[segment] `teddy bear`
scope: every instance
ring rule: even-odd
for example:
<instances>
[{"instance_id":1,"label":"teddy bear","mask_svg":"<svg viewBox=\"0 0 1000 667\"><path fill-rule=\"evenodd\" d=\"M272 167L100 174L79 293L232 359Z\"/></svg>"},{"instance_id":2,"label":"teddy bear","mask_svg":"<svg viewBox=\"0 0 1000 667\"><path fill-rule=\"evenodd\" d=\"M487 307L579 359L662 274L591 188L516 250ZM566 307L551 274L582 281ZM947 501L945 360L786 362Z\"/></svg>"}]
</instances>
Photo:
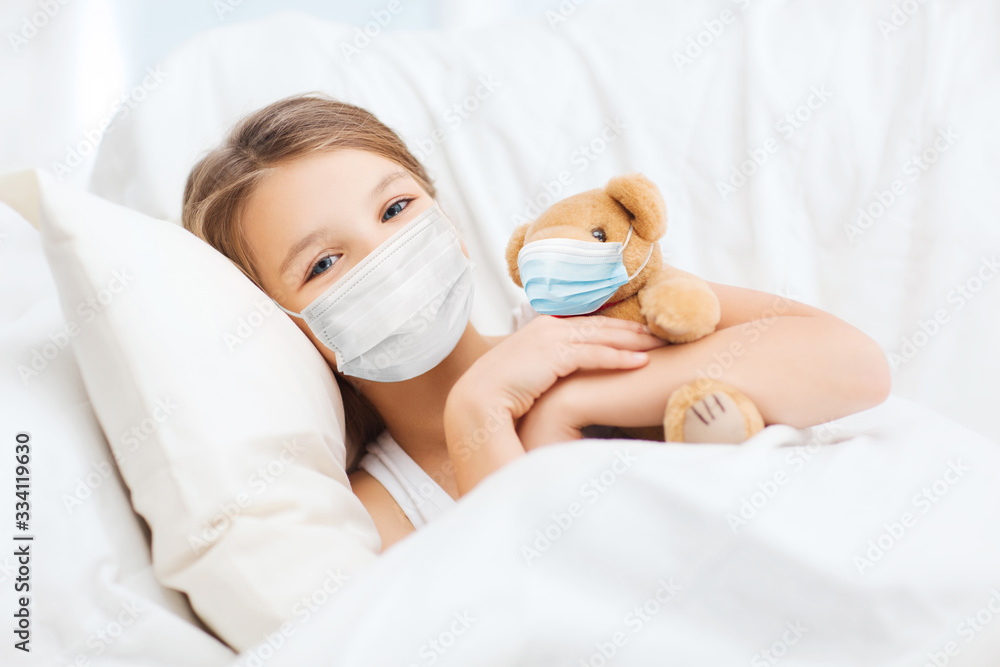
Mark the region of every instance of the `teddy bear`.
<instances>
[{"instance_id":1,"label":"teddy bear","mask_svg":"<svg viewBox=\"0 0 1000 667\"><path fill-rule=\"evenodd\" d=\"M560 317L595 314L645 323L653 334L673 345L693 342L713 332L720 320L720 303L705 280L663 262L659 242L666 232L666 207L658 187L640 172L612 177L605 187L585 191L554 203L535 220L514 229L506 249L507 268L514 283L524 290L533 309L540 313ZM703 376L676 389L668 399L662 426L623 430L631 436L670 442L741 443L765 427L754 402L733 386Z\"/></svg>"}]
</instances>

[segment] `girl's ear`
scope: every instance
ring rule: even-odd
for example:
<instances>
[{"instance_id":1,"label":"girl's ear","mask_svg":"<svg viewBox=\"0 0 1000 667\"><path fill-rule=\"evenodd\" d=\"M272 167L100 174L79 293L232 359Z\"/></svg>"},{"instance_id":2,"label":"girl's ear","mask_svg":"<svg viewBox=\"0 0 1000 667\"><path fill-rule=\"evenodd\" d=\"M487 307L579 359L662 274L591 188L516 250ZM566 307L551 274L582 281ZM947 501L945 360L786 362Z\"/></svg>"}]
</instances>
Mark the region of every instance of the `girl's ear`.
<instances>
[{"instance_id":1,"label":"girl's ear","mask_svg":"<svg viewBox=\"0 0 1000 667\"><path fill-rule=\"evenodd\" d=\"M506 258L509 274L514 282L517 286L523 288L523 285L521 281L517 262L518 254L524 244L524 240L530 223L525 223L515 228L508 242L506 250Z\"/></svg>"},{"instance_id":2,"label":"girl's ear","mask_svg":"<svg viewBox=\"0 0 1000 667\"><path fill-rule=\"evenodd\" d=\"M605 192L624 207L634 217L633 228L635 233L648 242L656 242L666 233L666 208L661 193L655 184L640 172L612 177L605 188Z\"/></svg>"}]
</instances>

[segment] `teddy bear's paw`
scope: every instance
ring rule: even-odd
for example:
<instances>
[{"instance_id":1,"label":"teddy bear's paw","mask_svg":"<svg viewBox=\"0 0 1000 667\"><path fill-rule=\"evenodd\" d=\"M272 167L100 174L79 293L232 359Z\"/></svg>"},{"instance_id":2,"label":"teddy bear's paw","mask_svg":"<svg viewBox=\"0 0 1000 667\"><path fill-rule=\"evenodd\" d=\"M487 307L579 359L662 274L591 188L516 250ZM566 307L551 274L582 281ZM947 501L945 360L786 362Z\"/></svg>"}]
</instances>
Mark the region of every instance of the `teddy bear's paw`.
<instances>
[{"instance_id":1,"label":"teddy bear's paw","mask_svg":"<svg viewBox=\"0 0 1000 667\"><path fill-rule=\"evenodd\" d=\"M679 279L662 282L645 287L638 293L640 310L652 332L659 337L673 344L690 342L701 338L714 331L721 314L718 299L708 285L701 282L694 284L688 280Z\"/></svg>"},{"instance_id":2,"label":"teddy bear's paw","mask_svg":"<svg viewBox=\"0 0 1000 667\"><path fill-rule=\"evenodd\" d=\"M693 330L686 329L686 324L677 322L667 317L661 315L653 319L647 319L647 324L654 335L672 344L680 344L694 341L700 339L712 331L705 332L697 329Z\"/></svg>"},{"instance_id":3,"label":"teddy bear's paw","mask_svg":"<svg viewBox=\"0 0 1000 667\"><path fill-rule=\"evenodd\" d=\"M681 386L671 395L665 415L664 426L665 440L673 442L700 443L725 443L736 444L744 442L763 428L763 420L754 403L746 396L734 388L721 382L704 379Z\"/></svg>"},{"instance_id":4,"label":"teddy bear's paw","mask_svg":"<svg viewBox=\"0 0 1000 667\"><path fill-rule=\"evenodd\" d=\"M684 416L684 442L695 443L711 442L718 443L741 443L749 437L745 422L734 401L726 393L718 392L709 395L688 407Z\"/></svg>"}]
</instances>

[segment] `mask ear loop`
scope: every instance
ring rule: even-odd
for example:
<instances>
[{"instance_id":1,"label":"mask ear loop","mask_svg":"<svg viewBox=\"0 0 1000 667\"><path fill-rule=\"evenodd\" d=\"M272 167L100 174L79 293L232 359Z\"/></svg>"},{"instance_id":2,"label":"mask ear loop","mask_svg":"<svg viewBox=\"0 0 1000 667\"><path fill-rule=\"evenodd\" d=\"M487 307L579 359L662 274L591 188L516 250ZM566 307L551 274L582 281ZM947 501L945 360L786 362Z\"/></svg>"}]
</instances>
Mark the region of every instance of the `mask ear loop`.
<instances>
[{"instance_id":1,"label":"mask ear loop","mask_svg":"<svg viewBox=\"0 0 1000 667\"><path fill-rule=\"evenodd\" d=\"M625 240L619 253L619 254L623 254L625 249L629 242L633 231L633 227L631 223Z\"/></svg>"},{"instance_id":2,"label":"mask ear loop","mask_svg":"<svg viewBox=\"0 0 1000 667\"><path fill-rule=\"evenodd\" d=\"M650 244L650 247L646 257L642 264L633 274L628 277L628 281L630 281L638 275L645 267L651 257L653 248L653 244ZM625 242L622 247L621 254L623 254L626 246L627 246L633 231L633 227L630 223L630 227Z\"/></svg>"},{"instance_id":3,"label":"mask ear loop","mask_svg":"<svg viewBox=\"0 0 1000 667\"><path fill-rule=\"evenodd\" d=\"M640 273L644 268L648 262L651 256L653 248L653 245L651 244L647 256L642 264L628 279L630 281Z\"/></svg>"},{"instance_id":4,"label":"mask ear loop","mask_svg":"<svg viewBox=\"0 0 1000 667\"><path fill-rule=\"evenodd\" d=\"M300 319L304 319L301 313L296 313L289 310L280 305L277 301L272 298L272 301L283 311L292 316L297 317Z\"/></svg>"}]
</instances>

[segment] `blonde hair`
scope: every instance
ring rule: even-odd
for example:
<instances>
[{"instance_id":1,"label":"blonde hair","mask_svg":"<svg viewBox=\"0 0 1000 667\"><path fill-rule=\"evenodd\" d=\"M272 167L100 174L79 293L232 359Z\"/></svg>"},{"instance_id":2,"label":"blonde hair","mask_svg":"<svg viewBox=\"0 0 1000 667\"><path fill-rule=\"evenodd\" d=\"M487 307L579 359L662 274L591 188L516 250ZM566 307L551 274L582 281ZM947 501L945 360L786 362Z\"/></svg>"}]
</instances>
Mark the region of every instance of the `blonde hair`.
<instances>
[{"instance_id":1,"label":"blonde hair","mask_svg":"<svg viewBox=\"0 0 1000 667\"><path fill-rule=\"evenodd\" d=\"M249 278L262 289L260 277L240 222L245 207L256 186L280 163L317 152L351 148L367 151L385 158L403 167L432 198L436 198L436 191L423 166L409 151L400 137L365 109L335 100L321 94L313 93L283 99L251 113L235 125L221 146L211 151L194 166L188 177L184 192L182 215L183 226L210 244L228 258ZM339 374L335 373L343 397L349 453L348 470L355 466L365 444L377 436L386 426L375 408Z\"/></svg>"}]
</instances>

